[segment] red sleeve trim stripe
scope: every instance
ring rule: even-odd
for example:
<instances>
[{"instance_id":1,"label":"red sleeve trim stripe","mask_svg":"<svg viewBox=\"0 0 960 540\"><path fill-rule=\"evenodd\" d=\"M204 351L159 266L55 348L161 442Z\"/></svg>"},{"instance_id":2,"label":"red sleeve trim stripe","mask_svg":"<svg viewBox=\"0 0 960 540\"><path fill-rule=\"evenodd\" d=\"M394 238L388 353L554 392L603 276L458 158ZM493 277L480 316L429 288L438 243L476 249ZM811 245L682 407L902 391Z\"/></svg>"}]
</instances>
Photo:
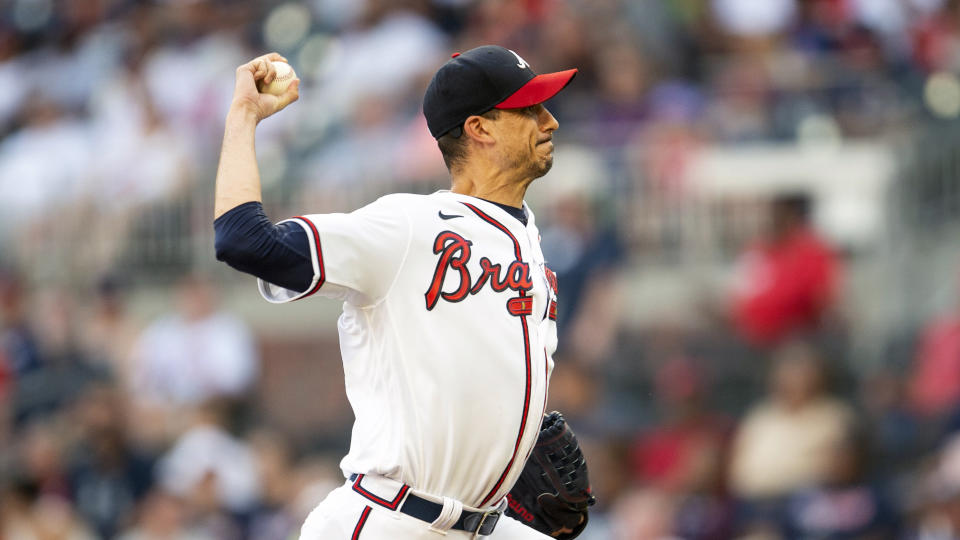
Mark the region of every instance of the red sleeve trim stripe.
<instances>
[{"instance_id":1,"label":"red sleeve trim stripe","mask_svg":"<svg viewBox=\"0 0 960 540\"><path fill-rule=\"evenodd\" d=\"M322 286L325 282L325 274L323 256L321 246L319 233L314 223L310 220L302 216L297 216L291 219L297 219L307 226L311 232L313 239L316 253L318 277L317 282L311 290L297 299L298 300L308 297L316 293Z\"/></svg>"},{"instance_id":2,"label":"red sleeve trim stripe","mask_svg":"<svg viewBox=\"0 0 960 540\"><path fill-rule=\"evenodd\" d=\"M365 524L372 509L370 506L365 506L357 523L354 530L352 535L351 540L359 540L361 532Z\"/></svg>"}]
</instances>

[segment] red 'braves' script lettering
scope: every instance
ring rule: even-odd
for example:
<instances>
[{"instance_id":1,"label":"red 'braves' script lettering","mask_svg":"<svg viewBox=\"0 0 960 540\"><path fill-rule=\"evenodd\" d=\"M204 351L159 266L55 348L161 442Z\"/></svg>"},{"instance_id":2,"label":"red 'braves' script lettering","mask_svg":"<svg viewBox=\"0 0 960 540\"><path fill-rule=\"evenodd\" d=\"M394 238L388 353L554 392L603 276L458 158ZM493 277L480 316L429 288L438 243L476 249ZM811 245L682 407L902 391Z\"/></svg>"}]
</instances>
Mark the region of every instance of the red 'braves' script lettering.
<instances>
[{"instance_id":1,"label":"red 'braves' script lettering","mask_svg":"<svg viewBox=\"0 0 960 540\"><path fill-rule=\"evenodd\" d=\"M438 235L434 242L433 252L440 255L430 286L425 294L426 306L428 310L433 310L440 298L450 302L460 302L470 294L477 294L489 282L491 288L497 293L509 289L526 293L533 287L528 264L518 260L512 261L501 278L502 265L493 263L488 257L482 257L480 261L481 273L475 283L466 265L470 259L472 242L451 231L444 231ZM459 284L453 292L443 292L442 289L448 270L453 270L459 274Z\"/></svg>"},{"instance_id":2,"label":"red 'braves' script lettering","mask_svg":"<svg viewBox=\"0 0 960 540\"><path fill-rule=\"evenodd\" d=\"M544 267L545 273L549 284L555 295L559 294L558 285L558 281L556 275L552 270L547 267Z\"/></svg>"},{"instance_id":3,"label":"red 'braves' script lettering","mask_svg":"<svg viewBox=\"0 0 960 540\"><path fill-rule=\"evenodd\" d=\"M500 277L501 265L492 263L488 258L484 257L480 260L482 273L469 292L475 294L480 291L489 279L491 287L495 292L501 292L509 288L513 290L530 290L532 287L532 283L529 273L529 266L521 261L513 261L508 268L506 274L505 279L501 282Z\"/></svg>"},{"instance_id":4,"label":"red 'braves' script lettering","mask_svg":"<svg viewBox=\"0 0 960 540\"><path fill-rule=\"evenodd\" d=\"M433 248L433 252L440 255L431 285L425 295L427 309L432 310L440 296L451 302L457 302L463 299L469 290L470 276L466 264L469 260L471 255L471 242L451 231L443 231L436 237ZM447 272L451 268L460 273L460 285L457 290L452 293L442 293L441 289Z\"/></svg>"}]
</instances>

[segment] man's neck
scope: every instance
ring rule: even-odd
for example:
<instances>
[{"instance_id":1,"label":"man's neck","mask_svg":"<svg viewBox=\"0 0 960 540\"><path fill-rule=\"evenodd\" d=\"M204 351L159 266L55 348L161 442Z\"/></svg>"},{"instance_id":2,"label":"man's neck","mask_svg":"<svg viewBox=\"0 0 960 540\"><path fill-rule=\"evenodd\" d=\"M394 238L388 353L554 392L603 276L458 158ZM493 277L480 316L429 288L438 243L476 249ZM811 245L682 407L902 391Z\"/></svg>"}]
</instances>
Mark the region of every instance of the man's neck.
<instances>
[{"instance_id":1,"label":"man's neck","mask_svg":"<svg viewBox=\"0 0 960 540\"><path fill-rule=\"evenodd\" d=\"M459 171L453 174L452 192L471 196L521 209L526 190L532 180L512 177L505 174L474 174L464 171Z\"/></svg>"}]
</instances>

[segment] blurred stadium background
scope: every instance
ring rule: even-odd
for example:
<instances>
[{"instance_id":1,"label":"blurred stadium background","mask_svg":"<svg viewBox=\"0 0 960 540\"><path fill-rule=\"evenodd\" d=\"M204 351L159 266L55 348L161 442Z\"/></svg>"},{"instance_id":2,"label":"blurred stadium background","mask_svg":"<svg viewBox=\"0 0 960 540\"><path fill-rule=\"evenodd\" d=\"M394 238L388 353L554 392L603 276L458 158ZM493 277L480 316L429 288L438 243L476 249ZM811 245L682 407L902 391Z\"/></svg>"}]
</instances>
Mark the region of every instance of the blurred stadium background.
<instances>
[{"instance_id":1,"label":"blurred stadium background","mask_svg":"<svg viewBox=\"0 0 960 540\"><path fill-rule=\"evenodd\" d=\"M306 512L341 480L336 465L349 440L350 412L344 394L335 327L338 304L320 299L277 308L260 300L252 280L214 261L212 241L213 177L236 65L271 49L287 56L302 79L300 103L261 124L257 143L268 213L273 217L354 209L389 191L429 192L445 186L446 172L419 109L425 83L451 52L491 42L513 48L541 72L578 66L580 76L549 106L560 122L555 169L528 194L543 230L544 252L561 279L561 339L551 396L584 441L599 502L582 539L856 538L960 538L960 173L960 2L953 0L309 0L291 3L213 0L0 0L0 472L0 539L280 539L294 537Z\"/></svg>"}]
</instances>

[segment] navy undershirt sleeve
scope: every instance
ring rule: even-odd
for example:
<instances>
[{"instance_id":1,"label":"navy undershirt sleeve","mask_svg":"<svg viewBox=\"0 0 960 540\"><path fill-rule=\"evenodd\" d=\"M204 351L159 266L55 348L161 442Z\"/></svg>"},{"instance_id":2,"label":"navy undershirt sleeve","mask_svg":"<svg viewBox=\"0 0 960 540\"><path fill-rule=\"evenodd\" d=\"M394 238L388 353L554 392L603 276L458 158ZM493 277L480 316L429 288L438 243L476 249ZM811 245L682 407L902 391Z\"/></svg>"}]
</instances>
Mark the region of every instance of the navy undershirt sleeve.
<instances>
[{"instance_id":1,"label":"navy undershirt sleeve","mask_svg":"<svg viewBox=\"0 0 960 540\"><path fill-rule=\"evenodd\" d=\"M309 242L306 232L297 223L289 222L274 225L265 214L260 202L248 202L231 209L214 221L216 258L236 269L253 275L273 284L298 292L306 291L312 282L314 275Z\"/></svg>"}]
</instances>

